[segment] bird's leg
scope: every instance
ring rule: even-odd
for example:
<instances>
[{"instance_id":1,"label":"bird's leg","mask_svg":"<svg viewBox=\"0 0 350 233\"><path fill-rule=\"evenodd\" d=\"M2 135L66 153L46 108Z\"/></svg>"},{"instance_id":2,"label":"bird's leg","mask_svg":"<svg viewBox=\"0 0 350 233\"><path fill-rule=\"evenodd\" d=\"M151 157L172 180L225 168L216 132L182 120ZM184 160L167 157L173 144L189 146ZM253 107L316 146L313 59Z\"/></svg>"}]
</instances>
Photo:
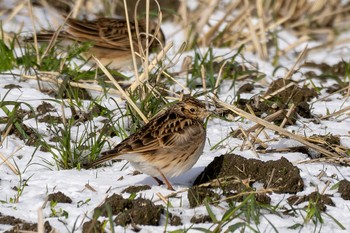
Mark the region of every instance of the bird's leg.
<instances>
[{"instance_id":1,"label":"bird's leg","mask_svg":"<svg viewBox=\"0 0 350 233\"><path fill-rule=\"evenodd\" d=\"M159 172L164 181L167 186L168 190L176 191L174 189L168 180L165 176L160 170L159 168L158 170ZM158 177L157 179L159 180Z\"/></svg>"}]
</instances>

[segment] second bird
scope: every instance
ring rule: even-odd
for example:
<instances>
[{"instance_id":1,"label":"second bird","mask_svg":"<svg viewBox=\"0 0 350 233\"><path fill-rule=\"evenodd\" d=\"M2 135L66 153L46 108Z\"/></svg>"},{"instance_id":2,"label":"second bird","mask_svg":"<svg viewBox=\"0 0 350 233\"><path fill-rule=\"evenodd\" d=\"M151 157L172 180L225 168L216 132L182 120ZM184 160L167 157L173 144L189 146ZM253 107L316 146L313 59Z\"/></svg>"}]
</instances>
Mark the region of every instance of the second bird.
<instances>
[{"instance_id":1,"label":"second bird","mask_svg":"<svg viewBox=\"0 0 350 233\"><path fill-rule=\"evenodd\" d=\"M90 42L93 44L83 56L87 59L93 55L100 60L103 65L108 66L113 69L132 68L132 55L127 26L127 22L125 19L105 18L99 18L92 21L84 20L80 20L72 18L68 18L65 26L63 30L57 32L57 38L59 41L68 42L68 44L72 44L72 42ZM130 22L131 35L135 52L141 53L140 44L142 49L146 49L146 26L144 21L140 20L137 25L135 22ZM161 48L159 42L164 46L165 40L163 32L156 22L150 21L149 28L149 51L154 51ZM38 42L48 42L56 35L56 31L44 31L37 34L37 38ZM138 64L140 64L141 60L137 55L138 60ZM29 41L33 41L33 37L26 40Z\"/></svg>"}]
</instances>

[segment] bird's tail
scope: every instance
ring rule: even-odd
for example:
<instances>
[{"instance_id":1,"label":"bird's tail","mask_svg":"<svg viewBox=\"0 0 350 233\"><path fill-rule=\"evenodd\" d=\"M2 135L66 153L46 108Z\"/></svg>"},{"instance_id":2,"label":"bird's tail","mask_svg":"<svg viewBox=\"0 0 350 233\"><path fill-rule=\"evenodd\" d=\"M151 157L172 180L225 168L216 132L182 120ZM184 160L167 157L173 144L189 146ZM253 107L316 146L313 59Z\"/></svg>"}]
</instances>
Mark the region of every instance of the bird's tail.
<instances>
[{"instance_id":1,"label":"bird's tail","mask_svg":"<svg viewBox=\"0 0 350 233\"><path fill-rule=\"evenodd\" d=\"M113 159L117 158L119 155L117 150L115 149L111 149L113 150L106 151L101 153L102 156L93 162L85 166L87 170L88 169L89 169L96 166Z\"/></svg>"}]
</instances>

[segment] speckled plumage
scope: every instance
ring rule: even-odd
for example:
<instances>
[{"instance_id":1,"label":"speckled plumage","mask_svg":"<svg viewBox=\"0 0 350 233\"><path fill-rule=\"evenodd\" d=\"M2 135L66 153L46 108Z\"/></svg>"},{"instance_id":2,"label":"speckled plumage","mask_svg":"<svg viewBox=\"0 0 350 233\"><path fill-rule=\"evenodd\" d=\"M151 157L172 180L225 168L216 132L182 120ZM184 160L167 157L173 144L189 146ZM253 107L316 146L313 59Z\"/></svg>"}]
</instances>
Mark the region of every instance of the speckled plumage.
<instances>
[{"instance_id":1,"label":"speckled plumage","mask_svg":"<svg viewBox=\"0 0 350 233\"><path fill-rule=\"evenodd\" d=\"M171 177L179 175L190 169L196 163L203 151L206 138L206 131L204 127L204 119L209 115L209 111L207 111L204 104L192 97L185 97L184 100L179 102L168 109L163 113L155 117L148 123L119 144L114 149L102 153L103 156L91 164L91 167L112 159L123 159L127 160L138 170L155 178L160 181L157 177L162 177L169 189L173 189L166 177Z\"/></svg>"},{"instance_id":2,"label":"speckled plumage","mask_svg":"<svg viewBox=\"0 0 350 233\"><path fill-rule=\"evenodd\" d=\"M110 68L117 69L127 67L131 67L132 63L132 56L131 49L127 27L127 23L125 19L105 18L99 18L92 21L84 20L80 20L72 18L68 18L64 30L57 31L57 39L71 44L73 42L92 42L92 47L87 52L83 54L88 59L92 54L99 59L104 65L109 65ZM138 24L130 21L130 26L133 44L135 52L140 53L139 40L143 49L146 49L146 26L144 21L139 21ZM160 48L159 42L165 45L165 38L163 33L157 23L150 21L149 26L150 41L149 48L150 50ZM45 31L37 34L37 40L40 42L48 42L56 35L56 31ZM158 41L152 36L153 34L157 37ZM29 41L33 41L33 38L26 40Z\"/></svg>"}]
</instances>

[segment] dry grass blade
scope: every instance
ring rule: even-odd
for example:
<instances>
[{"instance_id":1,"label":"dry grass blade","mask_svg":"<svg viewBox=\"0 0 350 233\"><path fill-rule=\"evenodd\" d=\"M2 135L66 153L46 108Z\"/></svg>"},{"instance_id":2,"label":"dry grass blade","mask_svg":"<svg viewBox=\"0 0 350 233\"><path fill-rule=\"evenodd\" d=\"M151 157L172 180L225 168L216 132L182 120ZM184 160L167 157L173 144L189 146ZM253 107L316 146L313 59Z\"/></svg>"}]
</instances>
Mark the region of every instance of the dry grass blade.
<instances>
[{"instance_id":1,"label":"dry grass blade","mask_svg":"<svg viewBox=\"0 0 350 233\"><path fill-rule=\"evenodd\" d=\"M251 191L241 192L235 195L230 196L223 198L219 200L216 200L210 203L214 204L217 203L221 203L221 202L233 199L235 199L242 196L246 196L250 194L266 194L266 193L270 194L276 191L278 189L269 188L265 188L267 189L263 189L255 191Z\"/></svg>"},{"instance_id":2,"label":"dry grass blade","mask_svg":"<svg viewBox=\"0 0 350 233\"><path fill-rule=\"evenodd\" d=\"M225 3L220 3L225 6L221 8L223 15L216 23L205 24L210 28L207 30L203 30L203 22L208 22L207 16L203 16L212 9L211 4L217 1L206 2L202 2L196 10L189 13L190 22L184 25L196 25L196 31L199 35L197 43L204 46L208 46L212 44L225 47L229 44L233 50L245 45L246 50L256 53L262 58L269 58L268 54L269 48L276 46L275 39L275 32L283 30L287 30L295 36L297 40L281 50L276 51L277 58L293 51L300 44L316 40L321 43L313 45L308 51L318 48L323 48L326 46L331 46L336 43L337 31L347 30L347 26L350 19L349 15L350 7L348 3L340 0L327 1L323 0L307 1L260 1L233 1Z\"/></svg>"},{"instance_id":3,"label":"dry grass blade","mask_svg":"<svg viewBox=\"0 0 350 233\"><path fill-rule=\"evenodd\" d=\"M159 198L159 199L163 201L165 205L169 205L167 204L169 203L167 198L163 195L161 193L157 192L156 194Z\"/></svg>"},{"instance_id":4,"label":"dry grass blade","mask_svg":"<svg viewBox=\"0 0 350 233\"><path fill-rule=\"evenodd\" d=\"M263 49L262 51L261 43L258 37L255 26L254 27L252 22L253 20L250 16L246 18L245 17L245 21L248 26L249 33L251 37L251 40L255 49L255 50L258 54L260 58L264 60L266 59L266 55L263 54ZM263 32L262 34L264 34Z\"/></svg>"},{"instance_id":5,"label":"dry grass blade","mask_svg":"<svg viewBox=\"0 0 350 233\"><path fill-rule=\"evenodd\" d=\"M20 2L17 6L13 8L10 15L4 20L2 24L5 24L9 22L23 9L27 2L27 0L24 0Z\"/></svg>"},{"instance_id":6,"label":"dry grass blade","mask_svg":"<svg viewBox=\"0 0 350 233\"><path fill-rule=\"evenodd\" d=\"M221 81L222 77L222 73L225 66L228 62L228 60L225 60L223 64L221 66L216 80L214 89L213 94L216 95L219 88L219 85Z\"/></svg>"},{"instance_id":7,"label":"dry grass blade","mask_svg":"<svg viewBox=\"0 0 350 233\"><path fill-rule=\"evenodd\" d=\"M332 92L332 93L327 95L320 98L318 98L314 101L310 103L312 105L317 102L323 101L328 98L335 94L340 93L346 90L349 90L349 86L348 86L346 87L345 87L336 91Z\"/></svg>"},{"instance_id":8,"label":"dry grass blade","mask_svg":"<svg viewBox=\"0 0 350 233\"><path fill-rule=\"evenodd\" d=\"M273 97L289 88L296 85L295 83L291 82L290 83L277 90L270 94L268 94L259 98L261 98L261 100L267 100Z\"/></svg>"},{"instance_id":9,"label":"dry grass blade","mask_svg":"<svg viewBox=\"0 0 350 233\"><path fill-rule=\"evenodd\" d=\"M298 40L294 42L284 49L279 51L278 51L277 55L280 57L285 55L289 52L294 49L298 46L310 40L312 38L308 37L310 36L304 35L299 38L298 39ZM306 51L308 52L311 50Z\"/></svg>"},{"instance_id":10,"label":"dry grass blade","mask_svg":"<svg viewBox=\"0 0 350 233\"><path fill-rule=\"evenodd\" d=\"M202 11L200 17L195 25L196 29L196 33L199 34L202 32L204 27L207 23L209 19L212 15L217 6L218 6L219 0L210 0L212 1L207 1L207 4L203 13ZM206 43L208 42L204 41L203 40L204 44L208 44Z\"/></svg>"},{"instance_id":11,"label":"dry grass blade","mask_svg":"<svg viewBox=\"0 0 350 233\"><path fill-rule=\"evenodd\" d=\"M117 89L121 94L127 101L130 105L139 115L145 123L148 123L148 119L145 116L132 100L130 98L128 93L123 90L123 89L114 78L110 73L104 66L96 57L92 56L98 66L110 80Z\"/></svg>"},{"instance_id":12,"label":"dry grass blade","mask_svg":"<svg viewBox=\"0 0 350 233\"><path fill-rule=\"evenodd\" d=\"M345 166L350 166L350 158L342 157L339 157L335 158L319 158L308 160L303 160L298 162L298 164L302 164L317 163L324 163L337 164Z\"/></svg>"},{"instance_id":13,"label":"dry grass blade","mask_svg":"<svg viewBox=\"0 0 350 233\"><path fill-rule=\"evenodd\" d=\"M13 157L16 152L22 148L22 147L18 148L17 148L10 156L6 158L2 153L0 153L0 157L3 161L4 162L0 162L0 166L5 163L11 170L14 174L19 175L19 172L15 166L10 163L9 159ZM5 133L1 136L2 138L1 143L0 141L0 146L3 146L3 143L12 128L12 123L7 129Z\"/></svg>"},{"instance_id":14,"label":"dry grass blade","mask_svg":"<svg viewBox=\"0 0 350 233\"><path fill-rule=\"evenodd\" d=\"M125 18L127 23L127 27L128 33L129 41L132 57L134 69L134 73L135 73L136 80L139 80L138 70L136 58L136 55L133 41L132 40L132 35L130 25L130 21L128 11L127 4L126 0L124 0Z\"/></svg>"},{"instance_id":15,"label":"dry grass blade","mask_svg":"<svg viewBox=\"0 0 350 233\"><path fill-rule=\"evenodd\" d=\"M30 18L32 23L34 34L33 39L34 37L34 45L36 53L37 64L41 64L41 59L39 53L38 41L37 40L36 30L34 18L32 5L30 1L28 1L28 5Z\"/></svg>"},{"instance_id":16,"label":"dry grass blade","mask_svg":"<svg viewBox=\"0 0 350 233\"><path fill-rule=\"evenodd\" d=\"M320 119L323 120L328 119L332 117L337 116L344 113L348 111L350 111L350 106L346 107L340 110L335 112L321 117Z\"/></svg>"},{"instance_id":17,"label":"dry grass blade","mask_svg":"<svg viewBox=\"0 0 350 233\"><path fill-rule=\"evenodd\" d=\"M305 46L305 47L301 53L299 55L296 61L291 69L290 68L288 72L285 76L284 79L289 79L293 76L292 75L295 71L296 66L307 56L307 46Z\"/></svg>"},{"instance_id":18,"label":"dry grass blade","mask_svg":"<svg viewBox=\"0 0 350 233\"><path fill-rule=\"evenodd\" d=\"M264 120L267 121L272 121L274 120L282 114L283 114L284 111L283 110L279 110L276 112L272 113L272 114L265 117ZM254 131L262 127L261 126L260 124L259 124L257 124L253 126L246 130L244 131L248 134L249 134ZM238 137L242 134L241 133L240 131L237 131L233 134L231 135L234 137Z\"/></svg>"},{"instance_id":19,"label":"dry grass blade","mask_svg":"<svg viewBox=\"0 0 350 233\"><path fill-rule=\"evenodd\" d=\"M0 166L4 163L9 167L14 174L19 175L19 173L17 169L8 161L10 157L11 158L13 155L13 154L7 158L1 153L0 154L0 158L4 161L0 163Z\"/></svg>"},{"instance_id":20,"label":"dry grass blade","mask_svg":"<svg viewBox=\"0 0 350 233\"><path fill-rule=\"evenodd\" d=\"M263 0L258 0L256 4L257 6L257 11L258 17L262 20L259 20L259 25L260 31L266 31L265 28L266 19L264 13L263 4ZM268 51L267 44L268 40L265 33L262 33L261 36L261 46L263 58L267 59L268 57Z\"/></svg>"},{"instance_id":21,"label":"dry grass blade","mask_svg":"<svg viewBox=\"0 0 350 233\"><path fill-rule=\"evenodd\" d=\"M44 233L45 231L44 223L43 212L42 208L39 208L38 211L38 224L37 222L38 233Z\"/></svg>"},{"instance_id":22,"label":"dry grass blade","mask_svg":"<svg viewBox=\"0 0 350 233\"><path fill-rule=\"evenodd\" d=\"M315 150L327 157L332 158L336 158L340 156L327 150L322 147L309 142L302 137L298 135L292 133L280 127L275 125L255 116L244 111L232 105L226 103L214 97L214 101L215 101L220 105L225 108L235 113L240 116L259 124L269 129L277 132L282 135L286 136L299 142L305 145L310 148Z\"/></svg>"},{"instance_id":23,"label":"dry grass blade","mask_svg":"<svg viewBox=\"0 0 350 233\"><path fill-rule=\"evenodd\" d=\"M199 38L198 43L201 44L205 42L203 41L211 41L214 37L215 33L216 34L220 27L228 17L232 15L232 11L236 8L239 3L238 1L236 2L234 2L229 5L224 16L212 27L210 29L203 37Z\"/></svg>"},{"instance_id":24,"label":"dry grass blade","mask_svg":"<svg viewBox=\"0 0 350 233\"><path fill-rule=\"evenodd\" d=\"M173 42L170 42L165 46L163 50L161 50L153 60L146 70L141 74L129 88L131 92L135 91L138 86L142 83L146 81L147 81L148 73L149 72L153 69L158 62L163 59L163 58L173 45Z\"/></svg>"},{"instance_id":25,"label":"dry grass blade","mask_svg":"<svg viewBox=\"0 0 350 233\"><path fill-rule=\"evenodd\" d=\"M42 56L42 58L46 57L50 50L54 47L55 43L57 40L60 33L63 29L63 27L66 23L68 19L71 15L70 13L69 15L67 15L62 25L59 26L52 37L44 52ZM36 42L36 45L35 43L36 51L38 51L38 45ZM34 30L34 37L36 41L36 33Z\"/></svg>"},{"instance_id":26,"label":"dry grass blade","mask_svg":"<svg viewBox=\"0 0 350 233\"><path fill-rule=\"evenodd\" d=\"M90 184L85 184L85 188L93 192L97 192L97 190L93 188Z\"/></svg>"},{"instance_id":27,"label":"dry grass blade","mask_svg":"<svg viewBox=\"0 0 350 233\"><path fill-rule=\"evenodd\" d=\"M293 102L289 109L281 124L280 123L280 127L284 128L285 124L287 123L289 118L294 111L295 109L295 105Z\"/></svg>"},{"instance_id":28,"label":"dry grass blade","mask_svg":"<svg viewBox=\"0 0 350 233\"><path fill-rule=\"evenodd\" d=\"M71 13L73 18L76 18L78 15L80 9L82 9L82 6L83 0L76 0L75 4L74 5L73 9Z\"/></svg>"},{"instance_id":29,"label":"dry grass blade","mask_svg":"<svg viewBox=\"0 0 350 233\"><path fill-rule=\"evenodd\" d=\"M21 78L28 79L38 80L47 82L52 83L57 85L61 85L64 81L60 79L56 78L61 74L54 72L49 72L51 73L43 72L38 75L32 76L34 75L21 75ZM103 92L105 91L101 86L97 85L87 84L89 83L77 82L71 81L70 80L69 85L73 87L82 88L88 90ZM112 89L108 90L109 95L110 94L116 94L120 95L121 93L117 90Z\"/></svg>"}]
</instances>

